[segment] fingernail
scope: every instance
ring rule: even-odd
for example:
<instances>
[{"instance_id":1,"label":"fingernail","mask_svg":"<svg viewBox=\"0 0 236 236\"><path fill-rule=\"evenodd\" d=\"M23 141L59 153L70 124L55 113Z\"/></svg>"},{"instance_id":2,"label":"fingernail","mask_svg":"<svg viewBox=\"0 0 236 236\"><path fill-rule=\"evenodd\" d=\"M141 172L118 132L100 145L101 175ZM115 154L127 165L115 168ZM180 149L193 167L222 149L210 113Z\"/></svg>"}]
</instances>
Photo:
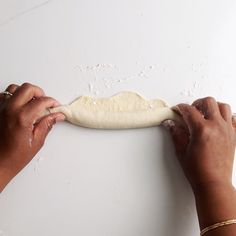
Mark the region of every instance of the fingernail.
<instances>
[{"instance_id":1,"label":"fingernail","mask_svg":"<svg viewBox=\"0 0 236 236\"><path fill-rule=\"evenodd\" d=\"M64 114L61 113L57 115L55 119L56 121L57 122L64 121L66 118Z\"/></svg>"},{"instance_id":2,"label":"fingernail","mask_svg":"<svg viewBox=\"0 0 236 236\"><path fill-rule=\"evenodd\" d=\"M175 122L172 120L167 120L163 122L162 121L162 125L168 130L172 130L175 126Z\"/></svg>"}]
</instances>

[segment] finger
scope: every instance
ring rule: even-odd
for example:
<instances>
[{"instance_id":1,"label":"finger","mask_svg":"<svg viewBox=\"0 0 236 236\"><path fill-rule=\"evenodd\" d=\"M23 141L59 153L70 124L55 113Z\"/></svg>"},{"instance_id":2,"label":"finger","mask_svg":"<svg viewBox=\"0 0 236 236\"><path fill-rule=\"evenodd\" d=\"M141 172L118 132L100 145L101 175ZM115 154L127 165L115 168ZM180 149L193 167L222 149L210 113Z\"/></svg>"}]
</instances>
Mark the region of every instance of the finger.
<instances>
[{"instance_id":1,"label":"finger","mask_svg":"<svg viewBox=\"0 0 236 236\"><path fill-rule=\"evenodd\" d=\"M26 104L30 101L35 98L37 98L41 97L45 95L43 90L37 86L27 83L25 83L19 87L14 94L14 95L11 100L11 102L12 106L17 107L18 107L22 106Z\"/></svg>"},{"instance_id":2,"label":"finger","mask_svg":"<svg viewBox=\"0 0 236 236\"><path fill-rule=\"evenodd\" d=\"M12 94L16 93L15 92L19 87L19 85L14 84L10 84L6 89L5 91L7 91L11 93Z\"/></svg>"},{"instance_id":3,"label":"finger","mask_svg":"<svg viewBox=\"0 0 236 236\"><path fill-rule=\"evenodd\" d=\"M164 127L168 129L169 130L173 140L176 152L177 155L180 160L186 151L188 143L189 143L189 132L187 128L180 123L175 121L170 120L168 121L163 122Z\"/></svg>"},{"instance_id":4,"label":"finger","mask_svg":"<svg viewBox=\"0 0 236 236\"><path fill-rule=\"evenodd\" d=\"M197 109L196 107L185 104L179 104L178 107L183 119L187 126L190 134L192 134L199 126L200 125L205 121L202 115Z\"/></svg>"},{"instance_id":5,"label":"finger","mask_svg":"<svg viewBox=\"0 0 236 236\"><path fill-rule=\"evenodd\" d=\"M218 102L219 110L222 117L226 122L228 122L232 123L232 113L230 105L223 103Z\"/></svg>"},{"instance_id":6,"label":"finger","mask_svg":"<svg viewBox=\"0 0 236 236\"><path fill-rule=\"evenodd\" d=\"M12 84L8 86L5 91L10 92L8 93L14 94L14 93L17 89L19 86L14 84ZM8 95L4 94L5 93L0 93L0 99L6 98L10 98L12 96Z\"/></svg>"},{"instance_id":7,"label":"finger","mask_svg":"<svg viewBox=\"0 0 236 236\"><path fill-rule=\"evenodd\" d=\"M55 123L64 120L64 116L60 113L53 113L41 119L39 123L36 125L35 125L33 133L33 138L34 142L38 143L39 146L41 146L43 145L48 134L52 128Z\"/></svg>"},{"instance_id":8,"label":"finger","mask_svg":"<svg viewBox=\"0 0 236 236\"><path fill-rule=\"evenodd\" d=\"M220 116L220 112L219 109L218 104L214 98L212 97L207 97L205 98L199 99L195 101L192 105L193 106L194 106L203 114L205 119L213 119Z\"/></svg>"},{"instance_id":9,"label":"finger","mask_svg":"<svg viewBox=\"0 0 236 236\"><path fill-rule=\"evenodd\" d=\"M50 108L52 108L60 105L59 102L54 99L50 97L40 97L42 98L37 98L25 105L25 112L31 121L32 124L34 124L38 122L44 115L49 113L46 111Z\"/></svg>"}]
</instances>

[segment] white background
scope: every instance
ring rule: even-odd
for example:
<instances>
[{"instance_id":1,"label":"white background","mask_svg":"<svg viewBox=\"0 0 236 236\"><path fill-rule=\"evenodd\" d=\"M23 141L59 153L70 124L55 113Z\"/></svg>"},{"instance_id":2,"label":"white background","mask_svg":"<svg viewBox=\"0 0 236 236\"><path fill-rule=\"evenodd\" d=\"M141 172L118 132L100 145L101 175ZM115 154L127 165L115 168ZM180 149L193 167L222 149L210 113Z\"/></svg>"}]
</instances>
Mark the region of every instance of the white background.
<instances>
[{"instance_id":1,"label":"white background","mask_svg":"<svg viewBox=\"0 0 236 236\"><path fill-rule=\"evenodd\" d=\"M236 112L235 78L236 74L236 0L118 0L48 0L0 0L0 86L2 91L10 83L20 84L27 81L43 88L47 94L66 104L81 95L108 96L124 90L136 91L148 98L163 98L172 105L182 102L190 102L199 97L210 95L231 104ZM198 235L199 232L193 197L189 186L182 173L175 156L171 140L167 132L161 127L133 130L108 131L84 129L65 122L57 125L50 134L43 148L29 165L11 182L0 196L0 236L59 236L70 235L93 236L183 236Z\"/></svg>"}]
</instances>

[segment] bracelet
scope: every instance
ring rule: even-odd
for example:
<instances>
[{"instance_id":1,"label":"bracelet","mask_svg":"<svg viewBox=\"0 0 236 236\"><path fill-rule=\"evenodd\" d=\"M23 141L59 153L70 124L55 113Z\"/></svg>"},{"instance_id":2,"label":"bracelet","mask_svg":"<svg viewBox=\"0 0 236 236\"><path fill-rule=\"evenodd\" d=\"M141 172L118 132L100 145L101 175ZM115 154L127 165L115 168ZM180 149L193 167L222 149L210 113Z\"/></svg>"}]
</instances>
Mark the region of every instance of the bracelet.
<instances>
[{"instance_id":1,"label":"bracelet","mask_svg":"<svg viewBox=\"0 0 236 236\"><path fill-rule=\"evenodd\" d=\"M236 224L236 219L231 219L233 220L229 220L217 223L212 225L205 228L201 231L200 236L201 236L203 235L209 231L213 230L220 227L229 225Z\"/></svg>"}]
</instances>

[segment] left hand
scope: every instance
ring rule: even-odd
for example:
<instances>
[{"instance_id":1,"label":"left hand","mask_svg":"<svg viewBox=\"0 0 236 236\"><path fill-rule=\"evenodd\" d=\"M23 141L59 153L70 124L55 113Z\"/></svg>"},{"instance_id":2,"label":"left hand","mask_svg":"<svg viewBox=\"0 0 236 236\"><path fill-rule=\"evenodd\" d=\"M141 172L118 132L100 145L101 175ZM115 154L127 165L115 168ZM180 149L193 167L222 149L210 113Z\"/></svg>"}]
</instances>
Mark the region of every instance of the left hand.
<instances>
[{"instance_id":1,"label":"left hand","mask_svg":"<svg viewBox=\"0 0 236 236\"><path fill-rule=\"evenodd\" d=\"M40 150L44 143L46 137L54 124L58 121L64 120L64 115L60 113L50 114L45 116L47 109L58 106L59 104L54 98L46 97L42 89L34 85L25 82L22 86L14 85L10 85L6 90L13 96L1 93L0 96L0 167L0 192L11 179L30 162L37 152Z\"/></svg>"}]
</instances>

